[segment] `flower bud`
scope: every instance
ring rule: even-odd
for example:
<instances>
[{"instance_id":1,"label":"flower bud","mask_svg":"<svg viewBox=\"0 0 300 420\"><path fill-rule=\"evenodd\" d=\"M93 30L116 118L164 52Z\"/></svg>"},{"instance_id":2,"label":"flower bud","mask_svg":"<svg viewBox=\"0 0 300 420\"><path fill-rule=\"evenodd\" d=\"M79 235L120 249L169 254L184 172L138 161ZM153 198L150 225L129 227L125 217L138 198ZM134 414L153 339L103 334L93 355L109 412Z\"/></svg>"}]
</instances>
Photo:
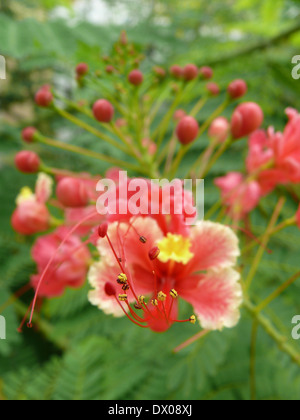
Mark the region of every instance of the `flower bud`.
<instances>
[{"instance_id":1,"label":"flower bud","mask_svg":"<svg viewBox=\"0 0 300 420\"><path fill-rule=\"evenodd\" d=\"M247 85L245 81L241 79L239 79L231 82L228 87L228 92L229 96L233 99L237 99L242 97L246 94L248 89Z\"/></svg>"},{"instance_id":2,"label":"flower bud","mask_svg":"<svg viewBox=\"0 0 300 420\"><path fill-rule=\"evenodd\" d=\"M34 173L38 172L40 165L40 160L37 154L33 152L29 151L20 151L15 157L15 164L18 170L24 173Z\"/></svg>"},{"instance_id":3,"label":"flower bud","mask_svg":"<svg viewBox=\"0 0 300 420\"><path fill-rule=\"evenodd\" d=\"M156 66L155 68L154 66L154 70L153 68L155 74L160 78L162 79L165 78L166 74L166 72L162 67Z\"/></svg>"},{"instance_id":4,"label":"flower bud","mask_svg":"<svg viewBox=\"0 0 300 420\"><path fill-rule=\"evenodd\" d=\"M112 121L114 114L114 108L109 101L105 100L106 99L102 99L97 101L96 101L93 107L93 113L96 120L103 123L108 123Z\"/></svg>"},{"instance_id":5,"label":"flower bud","mask_svg":"<svg viewBox=\"0 0 300 420\"><path fill-rule=\"evenodd\" d=\"M112 74L114 73L115 69L112 65L108 65L105 70L107 74Z\"/></svg>"},{"instance_id":6,"label":"flower bud","mask_svg":"<svg viewBox=\"0 0 300 420\"><path fill-rule=\"evenodd\" d=\"M224 117L217 117L212 123L209 129L208 136L214 139L217 139L220 143L224 142L227 138L230 130L230 125L228 120Z\"/></svg>"},{"instance_id":7,"label":"flower bud","mask_svg":"<svg viewBox=\"0 0 300 420\"><path fill-rule=\"evenodd\" d=\"M198 76L198 67L193 64L189 64L185 66L183 70L183 76L186 81L190 81L196 79Z\"/></svg>"},{"instance_id":8,"label":"flower bud","mask_svg":"<svg viewBox=\"0 0 300 420\"><path fill-rule=\"evenodd\" d=\"M147 138L146 138L142 140L142 144L145 149L147 149L148 152L150 156L154 156L157 150L157 146L154 142Z\"/></svg>"},{"instance_id":9,"label":"flower bud","mask_svg":"<svg viewBox=\"0 0 300 420\"><path fill-rule=\"evenodd\" d=\"M101 224L98 229L98 234L100 238L105 238L107 234L108 228L108 223L105 222Z\"/></svg>"},{"instance_id":10,"label":"flower bud","mask_svg":"<svg viewBox=\"0 0 300 420\"><path fill-rule=\"evenodd\" d=\"M34 136L37 131L36 128L32 127L27 127L25 128L24 128L21 135L23 140L28 143L32 143L34 140Z\"/></svg>"},{"instance_id":11,"label":"flower bud","mask_svg":"<svg viewBox=\"0 0 300 420\"><path fill-rule=\"evenodd\" d=\"M209 66L204 66L199 69L200 75L201 75L203 79L208 80L212 78L214 73L212 69L213 68L207 67Z\"/></svg>"},{"instance_id":12,"label":"flower bud","mask_svg":"<svg viewBox=\"0 0 300 420\"><path fill-rule=\"evenodd\" d=\"M174 120L176 121L180 121L183 117L187 116L186 112L184 111L185 110L179 109L175 111L174 116Z\"/></svg>"},{"instance_id":13,"label":"flower bud","mask_svg":"<svg viewBox=\"0 0 300 420\"><path fill-rule=\"evenodd\" d=\"M87 63L81 62L83 63L79 63L76 68L76 72L77 76L81 77L85 75L89 72L89 67Z\"/></svg>"},{"instance_id":14,"label":"flower bud","mask_svg":"<svg viewBox=\"0 0 300 420\"><path fill-rule=\"evenodd\" d=\"M170 70L170 74L177 79L178 79L182 78L183 74L183 69L178 65L175 65L171 66Z\"/></svg>"},{"instance_id":15,"label":"flower bud","mask_svg":"<svg viewBox=\"0 0 300 420\"><path fill-rule=\"evenodd\" d=\"M53 101L53 96L49 86L47 85L45 85L36 93L35 98L35 102L41 107L48 107Z\"/></svg>"},{"instance_id":16,"label":"flower bud","mask_svg":"<svg viewBox=\"0 0 300 420\"><path fill-rule=\"evenodd\" d=\"M38 202L34 200L29 200L23 202L19 204L12 217L12 226L15 231L21 234L26 235L32 235L37 233L44 232L49 229L50 225L50 215L46 206L42 203Z\"/></svg>"},{"instance_id":17,"label":"flower bud","mask_svg":"<svg viewBox=\"0 0 300 420\"><path fill-rule=\"evenodd\" d=\"M186 145L192 142L197 138L199 130L199 126L198 122L194 118L190 116L186 116L181 119L177 126L176 133L179 141L184 145Z\"/></svg>"},{"instance_id":18,"label":"flower bud","mask_svg":"<svg viewBox=\"0 0 300 420\"><path fill-rule=\"evenodd\" d=\"M116 294L116 290L114 286L111 282L106 282L104 288L105 292L107 296L115 296Z\"/></svg>"},{"instance_id":19,"label":"flower bud","mask_svg":"<svg viewBox=\"0 0 300 420\"><path fill-rule=\"evenodd\" d=\"M238 106L234 112L232 117L231 124L231 131L234 138L237 139L247 136L259 128L263 122L264 116L263 112L259 105L253 102L247 102Z\"/></svg>"},{"instance_id":20,"label":"flower bud","mask_svg":"<svg viewBox=\"0 0 300 420\"><path fill-rule=\"evenodd\" d=\"M144 79L144 77L141 71L136 69L136 70L131 71L129 75L128 76L128 80L132 85L137 86L141 85Z\"/></svg>"},{"instance_id":21,"label":"flower bud","mask_svg":"<svg viewBox=\"0 0 300 420\"><path fill-rule=\"evenodd\" d=\"M207 82L206 88L211 95L214 96L218 96L220 93L220 88L218 84L214 82L209 82L208 84Z\"/></svg>"},{"instance_id":22,"label":"flower bud","mask_svg":"<svg viewBox=\"0 0 300 420\"><path fill-rule=\"evenodd\" d=\"M83 207L87 205L89 201L89 197L87 189L83 181L79 179L75 178L64 178L57 184L56 194L59 201L66 207L73 208L79 207Z\"/></svg>"}]
</instances>

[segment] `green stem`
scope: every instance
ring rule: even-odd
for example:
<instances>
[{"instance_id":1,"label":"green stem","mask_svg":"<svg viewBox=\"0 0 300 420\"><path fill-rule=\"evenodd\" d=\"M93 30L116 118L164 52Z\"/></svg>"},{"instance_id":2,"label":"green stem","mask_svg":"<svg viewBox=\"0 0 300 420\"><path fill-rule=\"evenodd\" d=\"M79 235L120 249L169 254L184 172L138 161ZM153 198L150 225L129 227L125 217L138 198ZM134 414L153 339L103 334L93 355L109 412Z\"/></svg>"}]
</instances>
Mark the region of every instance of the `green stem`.
<instances>
[{"instance_id":1,"label":"green stem","mask_svg":"<svg viewBox=\"0 0 300 420\"><path fill-rule=\"evenodd\" d=\"M204 97L199 100L191 111L190 114L191 116L196 117L197 115L200 111L205 105L209 98L210 97Z\"/></svg>"},{"instance_id":2,"label":"green stem","mask_svg":"<svg viewBox=\"0 0 300 420\"><path fill-rule=\"evenodd\" d=\"M142 168L123 161L106 155L88 150L81 147L61 142L56 140L50 139L45 137L40 134L36 134L36 138L40 143L63 150L75 153L81 155L96 159L101 160L107 163L137 172L148 174L148 171Z\"/></svg>"},{"instance_id":3,"label":"green stem","mask_svg":"<svg viewBox=\"0 0 300 420\"><path fill-rule=\"evenodd\" d=\"M258 324L258 320L254 319L252 328L251 339L250 360L250 388L251 400L254 401L256 400L256 348L257 342Z\"/></svg>"},{"instance_id":4,"label":"green stem","mask_svg":"<svg viewBox=\"0 0 300 420\"><path fill-rule=\"evenodd\" d=\"M280 350L284 352L289 355L293 362L300 366L300 355L287 341L287 337L283 336L277 331L269 320L265 316L260 313L257 313L256 309L252 303L245 298L244 306L255 320L260 324L265 331L277 344Z\"/></svg>"},{"instance_id":5,"label":"green stem","mask_svg":"<svg viewBox=\"0 0 300 420\"><path fill-rule=\"evenodd\" d=\"M232 138L230 137L223 143L222 143L220 147L214 155L211 160L206 166L205 170L203 171L201 171L201 176L204 177L207 175L207 174L219 159L225 152L230 146L232 143Z\"/></svg>"},{"instance_id":6,"label":"green stem","mask_svg":"<svg viewBox=\"0 0 300 420\"><path fill-rule=\"evenodd\" d=\"M75 117L66 111L56 106L53 106L53 107L57 113L66 119L83 129L89 132L104 141L112 146L133 157L131 152L129 152L127 147L125 147L108 136L86 123Z\"/></svg>"},{"instance_id":7,"label":"green stem","mask_svg":"<svg viewBox=\"0 0 300 420\"><path fill-rule=\"evenodd\" d=\"M255 257L249 273L246 280L245 285L245 291L249 290L250 287L253 279L256 273L261 260L265 251L266 247L271 235L271 233L275 225L283 207L286 200L285 197L281 197L278 202L275 208L269 224L264 235L262 239L262 242Z\"/></svg>"},{"instance_id":8,"label":"green stem","mask_svg":"<svg viewBox=\"0 0 300 420\"><path fill-rule=\"evenodd\" d=\"M270 232L269 236L273 236L286 228L295 224L296 222L296 218L295 216L279 224ZM244 254L248 252L255 247L258 243L262 241L263 237L262 235L261 237L254 241L249 244L242 249L241 253Z\"/></svg>"},{"instance_id":9,"label":"green stem","mask_svg":"<svg viewBox=\"0 0 300 420\"><path fill-rule=\"evenodd\" d=\"M300 271L299 271L286 281L275 291L268 297L256 307L255 311L259 312L263 311L265 308L279 296L291 285L300 277Z\"/></svg>"}]
</instances>

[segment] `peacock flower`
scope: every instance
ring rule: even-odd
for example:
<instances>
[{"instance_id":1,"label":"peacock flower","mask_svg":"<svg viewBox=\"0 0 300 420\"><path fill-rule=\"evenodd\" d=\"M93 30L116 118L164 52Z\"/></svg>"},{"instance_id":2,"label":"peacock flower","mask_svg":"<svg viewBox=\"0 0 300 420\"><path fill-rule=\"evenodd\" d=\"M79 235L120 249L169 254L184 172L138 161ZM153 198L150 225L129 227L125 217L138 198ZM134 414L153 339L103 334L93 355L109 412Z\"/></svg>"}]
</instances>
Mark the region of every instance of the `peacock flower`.
<instances>
[{"instance_id":1,"label":"peacock flower","mask_svg":"<svg viewBox=\"0 0 300 420\"><path fill-rule=\"evenodd\" d=\"M239 281L240 275L234 268L240 254L237 237L231 229L220 224L203 221L190 228L189 235L168 232L164 232L152 217L137 217L126 223L115 222L99 230L100 238L97 245L101 259L91 266L88 277L92 289L89 294L90 302L106 313L117 317L125 315L137 325L158 332L166 331L174 322L188 322L195 323L197 318L203 328L213 330L235 327L240 317L239 308L242 302L242 290ZM179 297L190 303L196 313L186 320L178 321L178 303Z\"/></svg>"},{"instance_id":2,"label":"peacock flower","mask_svg":"<svg viewBox=\"0 0 300 420\"><path fill-rule=\"evenodd\" d=\"M52 179L44 173L40 173L38 177L34 193L29 187L24 187L21 191L16 201L17 207L12 216L12 225L15 231L24 235L30 235L47 231L50 226L50 214L45 204L51 196L52 190Z\"/></svg>"},{"instance_id":3,"label":"peacock flower","mask_svg":"<svg viewBox=\"0 0 300 420\"><path fill-rule=\"evenodd\" d=\"M215 184L221 189L222 203L227 207L227 212L233 220L237 221L242 219L249 213L256 208L261 197L261 189L259 183L254 180L247 180L240 172L231 172L224 176L216 179Z\"/></svg>"},{"instance_id":4,"label":"peacock flower","mask_svg":"<svg viewBox=\"0 0 300 420\"><path fill-rule=\"evenodd\" d=\"M86 245L82 243L79 236L72 234L61 248L60 252L56 254L45 279L41 284L39 291L39 296L49 298L59 296L64 292L66 287L77 288L81 287L85 281L90 259L90 253ZM37 264L38 274L31 277L31 285L36 289L42 274L50 259L55 253L58 247L65 238L69 231L67 227L60 227L54 233L38 238L33 248L32 253L33 259Z\"/></svg>"}]
</instances>

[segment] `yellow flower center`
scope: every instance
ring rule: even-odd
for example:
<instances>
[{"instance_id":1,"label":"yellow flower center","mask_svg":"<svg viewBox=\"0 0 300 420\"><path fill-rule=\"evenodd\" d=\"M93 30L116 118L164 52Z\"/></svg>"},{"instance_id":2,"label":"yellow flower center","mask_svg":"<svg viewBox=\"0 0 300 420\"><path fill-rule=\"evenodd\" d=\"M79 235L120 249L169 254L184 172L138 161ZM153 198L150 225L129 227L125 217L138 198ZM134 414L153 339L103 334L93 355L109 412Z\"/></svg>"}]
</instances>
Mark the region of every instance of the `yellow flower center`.
<instances>
[{"instance_id":1,"label":"yellow flower center","mask_svg":"<svg viewBox=\"0 0 300 420\"><path fill-rule=\"evenodd\" d=\"M16 200L17 205L19 205L24 202L27 201L33 201L35 200L35 196L31 189L28 187L23 187L20 192Z\"/></svg>"},{"instance_id":2,"label":"yellow flower center","mask_svg":"<svg viewBox=\"0 0 300 420\"><path fill-rule=\"evenodd\" d=\"M157 245L159 247L160 251L158 258L161 262L166 263L169 261L173 261L178 263L187 264L194 256L194 254L190 252L191 244L189 239L179 235L169 233L166 237L159 241Z\"/></svg>"}]
</instances>

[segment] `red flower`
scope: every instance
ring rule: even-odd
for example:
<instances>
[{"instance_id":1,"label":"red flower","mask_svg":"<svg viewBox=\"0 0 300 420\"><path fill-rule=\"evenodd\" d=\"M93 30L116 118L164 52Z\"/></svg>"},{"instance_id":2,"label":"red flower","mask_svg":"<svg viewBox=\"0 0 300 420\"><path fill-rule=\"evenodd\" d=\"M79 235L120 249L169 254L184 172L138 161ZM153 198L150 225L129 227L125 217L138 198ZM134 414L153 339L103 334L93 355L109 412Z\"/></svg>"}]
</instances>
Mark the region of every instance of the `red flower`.
<instances>
[{"instance_id":1,"label":"red flower","mask_svg":"<svg viewBox=\"0 0 300 420\"><path fill-rule=\"evenodd\" d=\"M227 212L233 220L241 220L257 206L261 197L261 189L259 183L255 181L247 181L241 173L236 172L232 172L224 176L216 179L215 183L221 190L223 204L227 207Z\"/></svg>"},{"instance_id":2,"label":"red flower","mask_svg":"<svg viewBox=\"0 0 300 420\"><path fill-rule=\"evenodd\" d=\"M78 288L82 286L85 281L89 263L90 255L88 248L83 244L78 236L72 235L64 244L59 252L55 257L44 280L41 284L38 295L44 297L50 297L59 296L64 292L66 287ZM53 255L68 233L69 229L62 227L53 233L39 238L36 242L33 248L32 253L33 259L37 262L38 271L37 275L32 276L31 281L33 287L36 288L39 282L41 276L50 259Z\"/></svg>"},{"instance_id":3,"label":"red flower","mask_svg":"<svg viewBox=\"0 0 300 420\"><path fill-rule=\"evenodd\" d=\"M107 239L100 238L98 248L101 258L100 262L96 263L91 267L88 278L93 290L89 295L90 302L109 314L121 317L125 312L133 322L158 332L166 331L174 322L181 322L177 319L178 307L178 295L191 304L203 328L212 330L235 326L239 318L239 307L242 301L242 291L239 282L239 275L233 268L239 255L238 239L230 228L212 222L201 222L190 230L189 236L163 232L155 220L148 217L133 219L128 223L114 223L109 226ZM193 322L197 319L193 316L183 322ZM140 313L134 311L130 304L134 304L134 308ZM150 298L146 304L145 296Z\"/></svg>"}]
</instances>

